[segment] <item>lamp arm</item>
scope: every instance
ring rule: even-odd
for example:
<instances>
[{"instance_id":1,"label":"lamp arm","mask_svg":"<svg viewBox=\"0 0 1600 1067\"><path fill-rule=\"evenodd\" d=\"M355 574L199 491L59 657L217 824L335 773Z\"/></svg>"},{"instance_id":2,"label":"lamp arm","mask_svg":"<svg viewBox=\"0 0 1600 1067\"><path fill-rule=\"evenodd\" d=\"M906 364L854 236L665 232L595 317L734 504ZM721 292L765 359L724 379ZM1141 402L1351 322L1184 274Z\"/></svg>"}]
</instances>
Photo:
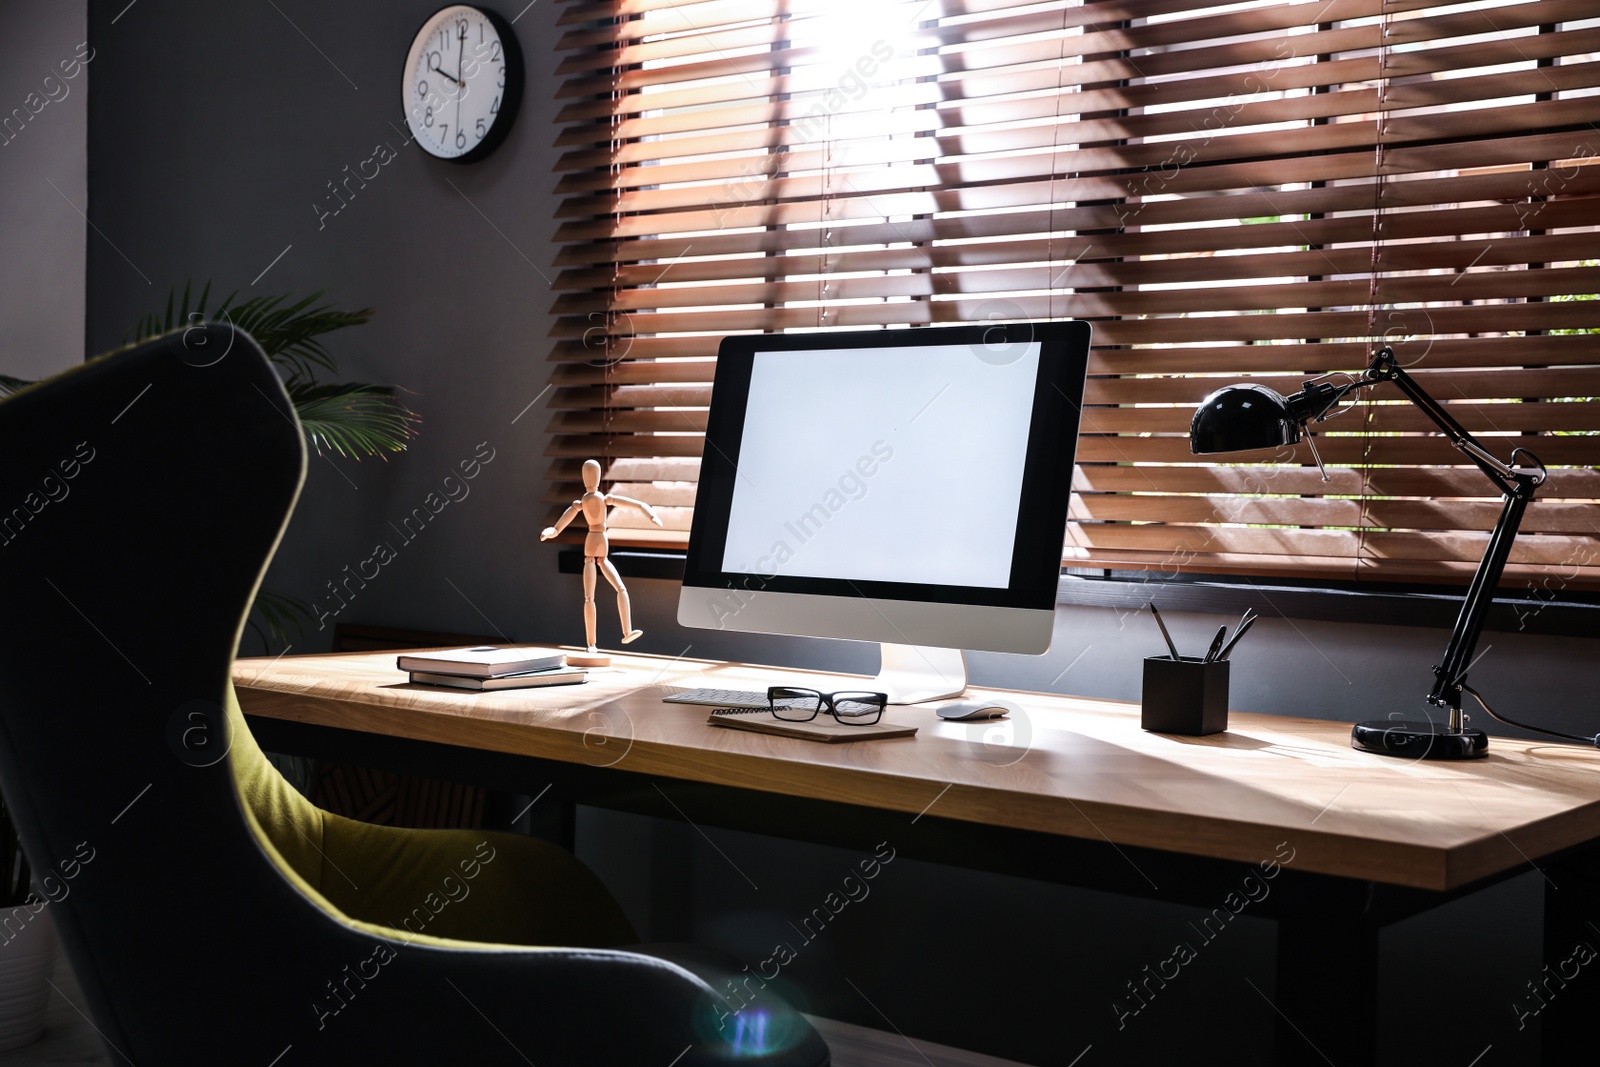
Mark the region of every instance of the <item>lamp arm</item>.
<instances>
[{"instance_id":1,"label":"lamp arm","mask_svg":"<svg viewBox=\"0 0 1600 1067\"><path fill-rule=\"evenodd\" d=\"M1493 456L1396 362L1393 351L1386 346L1375 352L1365 375L1358 382L1359 387L1386 381L1392 382L1439 427L1452 444L1491 479L1502 492L1502 509L1486 552L1470 584L1441 663L1433 668L1437 678L1427 702L1449 709L1449 728L1454 733L1465 729L1460 705L1466 677L1488 608L1493 599L1525 511L1547 474L1537 458L1517 448L1508 464ZM1514 465L1519 452L1533 464L1527 468Z\"/></svg>"},{"instance_id":2,"label":"lamp arm","mask_svg":"<svg viewBox=\"0 0 1600 1067\"><path fill-rule=\"evenodd\" d=\"M1512 492L1525 476L1510 464L1503 462L1489 452L1440 404L1417 383L1397 362L1392 349L1386 346L1374 353L1365 376L1359 380L1362 385L1391 381L1439 427L1451 444L1468 457L1470 461L1494 481L1504 494ZM1544 482L1543 470L1541 466L1530 489Z\"/></svg>"},{"instance_id":3,"label":"lamp arm","mask_svg":"<svg viewBox=\"0 0 1600 1067\"><path fill-rule=\"evenodd\" d=\"M1544 468L1531 454L1532 467L1520 469L1495 457L1413 378L1398 363L1392 348L1385 346L1375 351L1364 374L1339 385L1315 381L1307 382L1301 391L1285 399L1290 417L1303 425L1322 421L1352 393L1386 382L1393 383L1441 430L1454 448L1461 452L1505 493L1518 492L1518 486L1530 481L1529 490L1544 482Z\"/></svg>"},{"instance_id":4,"label":"lamp arm","mask_svg":"<svg viewBox=\"0 0 1600 1067\"><path fill-rule=\"evenodd\" d=\"M1465 729L1461 713L1461 700L1467 672L1489 607L1496 591L1526 507L1533 495L1533 486L1525 490L1504 492L1502 511L1491 536L1489 546L1474 576L1464 599L1441 663L1433 668L1437 679L1427 699L1430 704L1449 709L1449 722L1452 733Z\"/></svg>"}]
</instances>

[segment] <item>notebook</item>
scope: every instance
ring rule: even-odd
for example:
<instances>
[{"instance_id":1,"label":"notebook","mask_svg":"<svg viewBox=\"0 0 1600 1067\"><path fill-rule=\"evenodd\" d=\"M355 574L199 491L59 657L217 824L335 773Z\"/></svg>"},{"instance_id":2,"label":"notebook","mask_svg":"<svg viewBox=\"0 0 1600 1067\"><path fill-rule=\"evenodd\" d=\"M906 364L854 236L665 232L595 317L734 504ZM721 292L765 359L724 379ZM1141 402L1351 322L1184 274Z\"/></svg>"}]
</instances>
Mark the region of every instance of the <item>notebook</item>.
<instances>
[{"instance_id":1,"label":"notebook","mask_svg":"<svg viewBox=\"0 0 1600 1067\"><path fill-rule=\"evenodd\" d=\"M901 726L881 721L872 725L844 725L825 713L808 722L794 722L777 719L769 709L720 708L713 711L708 720L711 725L746 730L759 733L831 743L914 736L918 728L914 726Z\"/></svg>"},{"instance_id":2,"label":"notebook","mask_svg":"<svg viewBox=\"0 0 1600 1067\"><path fill-rule=\"evenodd\" d=\"M580 668L558 667L543 670L483 679L451 674L417 671L410 672L410 680L413 684L437 686L476 691L495 691L583 683L587 672Z\"/></svg>"},{"instance_id":3,"label":"notebook","mask_svg":"<svg viewBox=\"0 0 1600 1067\"><path fill-rule=\"evenodd\" d=\"M481 646L472 648L447 649L438 651L405 653L397 657L397 669L404 671L459 675L477 678L491 678L565 666L565 656L543 647L526 647L504 648L493 646Z\"/></svg>"}]
</instances>

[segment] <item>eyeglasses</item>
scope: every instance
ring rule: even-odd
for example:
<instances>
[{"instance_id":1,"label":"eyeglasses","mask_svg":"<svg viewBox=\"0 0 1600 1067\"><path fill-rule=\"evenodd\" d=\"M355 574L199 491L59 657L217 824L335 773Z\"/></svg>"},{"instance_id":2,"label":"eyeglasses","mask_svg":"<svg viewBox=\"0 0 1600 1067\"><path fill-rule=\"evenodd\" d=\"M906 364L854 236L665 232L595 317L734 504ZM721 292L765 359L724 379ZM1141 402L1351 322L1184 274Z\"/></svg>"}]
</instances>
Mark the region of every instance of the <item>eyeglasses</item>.
<instances>
[{"instance_id":1,"label":"eyeglasses","mask_svg":"<svg viewBox=\"0 0 1600 1067\"><path fill-rule=\"evenodd\" d=\"M825 707L839 723L846 725L872 725L878 722L887 703L887 694L880 692L851 691L824 693L810 689L778 686L768 688L767 695L770 709L777 718L789 721L811 721Z\"/></svg>"}]
</instances>

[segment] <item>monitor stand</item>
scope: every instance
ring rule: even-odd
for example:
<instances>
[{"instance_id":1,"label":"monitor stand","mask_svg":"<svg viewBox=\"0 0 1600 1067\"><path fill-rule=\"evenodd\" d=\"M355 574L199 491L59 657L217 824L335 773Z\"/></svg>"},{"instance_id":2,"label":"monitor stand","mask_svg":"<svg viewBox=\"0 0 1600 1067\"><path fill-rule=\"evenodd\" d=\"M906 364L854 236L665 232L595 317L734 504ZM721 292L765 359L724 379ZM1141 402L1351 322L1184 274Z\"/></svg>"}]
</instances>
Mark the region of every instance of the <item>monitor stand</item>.
<instances>
[{"instance_id":1,"label":"monitor stand","mask_svg":"<svg viewBox=\"0 0 1600 1067\"><path fill-rule=\"evenodd\" d=\"M962 696L968 682L963 650L937 647L882 643L880 672L873 683L875 690L887 693L891 704L910 704Z\"/></svg>"}]
</instances>

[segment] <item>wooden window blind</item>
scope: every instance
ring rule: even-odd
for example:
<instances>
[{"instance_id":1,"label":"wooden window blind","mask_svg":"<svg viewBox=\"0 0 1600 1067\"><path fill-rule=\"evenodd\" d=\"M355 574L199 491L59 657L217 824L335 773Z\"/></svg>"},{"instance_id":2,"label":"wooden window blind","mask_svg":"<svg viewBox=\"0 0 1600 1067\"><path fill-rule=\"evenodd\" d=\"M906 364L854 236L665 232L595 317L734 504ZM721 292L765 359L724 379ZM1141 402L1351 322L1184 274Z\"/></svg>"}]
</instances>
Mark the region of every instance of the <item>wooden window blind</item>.
<instances>
[{"instance_id":1,"label":"wooden window blind","mask_svg":"<svg viewBox=\"0 0 1600 1067\"><path fill-rule=\"evenodd\" d=\"M1397 391L1381 386L1318 431L1331 482L1321 480L1307 449L1195 458L1185 436L1193 407L1216 386L1250 379L1289 394L1318 373L1362 370L1374 345L1390 343L1414 378L1502 458L1523 446L1550 466L1550 479L1528 511L1505 583L1600 589L1600 249L1600 24L1592 0L1325 0L1201 5L1189 0L1018 3L1011 0L568 0L561 21L558 266L548 502L556 509L577 496L580 461L597 457L618 489L659 506L667 528L618 530L617 543L682 543L687 531L717 344L725 334L1063 318L1091 319L1096 333L1064 560L1067 565L1382 581L1459 580L1476 566L1499 508L1495 492Z\"/></svg>"}]
</instances>

